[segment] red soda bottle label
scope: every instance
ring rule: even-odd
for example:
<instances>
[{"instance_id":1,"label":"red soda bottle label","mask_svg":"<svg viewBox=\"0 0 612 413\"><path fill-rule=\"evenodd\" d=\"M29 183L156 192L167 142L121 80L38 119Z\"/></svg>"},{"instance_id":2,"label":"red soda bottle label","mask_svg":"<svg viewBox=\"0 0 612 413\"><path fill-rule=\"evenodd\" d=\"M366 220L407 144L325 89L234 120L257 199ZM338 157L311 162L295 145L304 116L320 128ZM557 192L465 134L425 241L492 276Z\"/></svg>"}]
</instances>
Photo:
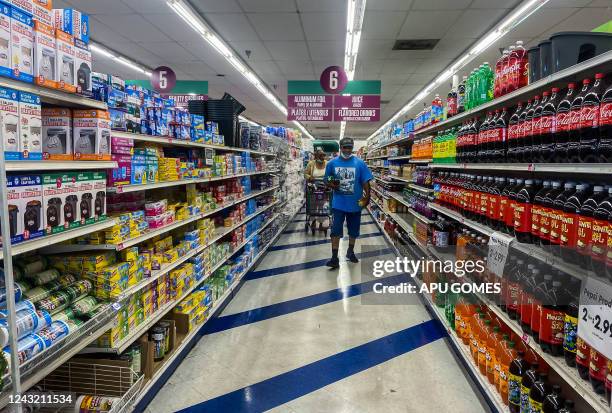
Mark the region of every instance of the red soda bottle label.
<instances>
[{"instance_id":1,"label":"red soda bottle label","mask_svg":"<svg viewBox=\"0 0 612 413\"><path fill-rule=\"evenodd\" d=\"M526 137L530 137L532 134L532 120L528 120L526 119L523 123L522 127L521 136L521 137L525 138Z\"/></svg>"},{"instance_id":2,"label":"red soda bottle label","mask_svg":"<svg viewBox=\"0 0 612 413\"><path fill-rule=\"evenodd\" d=\"M539 335L540 340L546 343L554 345L559 345L563 344L564 336L564 329L565 313L546 307L542 307L541 320Z\"/></svg>"},{"instance_id":3,"label":"red soda bottle label","mask_svg":"<svg viewBox=\"0 0 612 413\"><path fill-rule=\"evenodd\" d=\"M584 367L589 368L590 348L586 342L578 335L576 343L576 363Z\"/></svg>"},{"instance_id":4,"label":"red soda bottle label","mask_svg":"<svg viewBox=\"0 0 612 413\"><path fill-rule=\"evenodd\" d=\"M566 132L572 129L571 124L572 116L571 112L567 111L569 112L563 112L557 113L555 120L555 131L553 132Z\"/></svg>"},{"instance_id":5,"label":"red soda bottle label","mask_svg":"<svg viewBox=\"0 0 612 413\"><path fill-rule=\"evenodd\" d=\"M606 369L607 373L605 381L605 387L607 390L606 392L609 396L612 392L612 359L611 359L607 361L606 365Z\"/></svg>"},{"instance_id":6,"label":"red soda bottle label","mask_svg":"<svg viewBox=\"0 0 612 413\"><path fill-rule=\"evenodd\" d=\"M599 125L599 105L583 105L580 111L580 128L597 128Z\"/></svg>"},{"instance_id":7,"label":"red soda bottle label","mask_svg":"<svg viewBox=\"0 0 612 413\"><path fill-rule=\"evenodd\" d=\"M526 233L531 233L531 214L532 204L525 203L521 202L515 202L514 205L514 227L517 232Z\"/></svg>"},{"instance_id":8,"label":"red soda bottle label","mask_svg":"<svg viewBox=\"0 0 612 413\"><path fill-rule=\"evenodd\" d=\"M553 133L553 124L555 117L556 116L550 115L545 115L540 118L539 130L539 134L545 135Z\"/></svg>"},{"instance_id":9,"label":"red soda bottle label","mask_svg":"<svg viewBox=\"0 0 612 413\"><path fill-rule=\"evenodd\" d=\"M591 348L590 351L589 372L589 376L595 380L603 382L605 379L605 374L607 362L608 360L602 354L598 352L593 348Z\"/></svg>"},{"instance_id":10,"label":"red soda bottle label","mask_svg":"<svg viewBox=\"0 0 612 413\"><path fill-rule=\"evenodd\" d=\"M603 126L604 125L608 125L612 124L612 102L603 102L600 104L599 119L599 125Z\"/></svg>"},{"instance_id":11,"label":"red soda bottle label","mask_svg":"<svg viewBox=\"0 0 612 413\"><path fill-rule=\"evenodd\" d=\"M520 283L515 283L509 282L507 285L507 293L506 304L508 309L513 311L517 311L519 307L519 299Z\"/></svg>"},{"instance_id":12,"label":"red soda bottle label","mask_svg":"<svg viewBox=\"0 0 612 413\"><path fill-rule=\"evenodd\" d=\"M499 201L499 213L497 217L498 222L499 221L506 222L506 211L508 203L508 198L505 196L500 196Z\"/></svg>"},{"instance_id":13,"label":"red soda bottle label","mask_svg":"<svg viewBox=\"0 0 612 413\"><path fill-rule=\"evenodd\" d=\"M528 55L525 53L519 61L518 64L517 74L518 76L518 83L517 88L525 87L528 83Z\"/></svg>"},{"instance_id":14,"label":"red soda bottle label","mask_svg":"<svg viewBox=\"0 0 612 413\"><path fill-rule=\"evenodd\" d=\"M575 248L577 240L577 221L578 215L571 213L563 213L562 218L561 228L560 245L564 246L568 248Z\"/></svg>"},{"instance_id":15,"label":"red soda bottle label","mask_svg":"<svg viewBox=\"0 0 612 413\"><path fill-rule=\"evenodd\" d=\"M532 208L532 215L531 234L539 238L541 213L543 208L538 205L533 205Z\"/></svg>"},{"instance_id":16,"label":"red soda bottle label","mask_svg":"<svg viewBox=\"0 0 612 413\"><path fill-rule=\"evenodd\" d=\"M579 129L580 125L581 113L581 108L577 108L570 111L570 122L568 130L574 130Z\"/></svg>"},{"instance_id":17,"label":"red soda bottle label","mask_svg":"<svg viewBox=\"0 0 612 413\"><path fill-rule=\"evenodd\" d=\"M539 301L534 298L533 301L531 321L531 328L534 334L539 334L540 326L540 318L542 309L542 305Z\"/></svg>"},{"instance_id":18,"label":"red soda bottle label","mask_svg":"<svg viewBox=\"0 0 612 413\"><path fill-rule=\"evenodd\" d=\"M592 218L579 216L577 226L577 234L576 247L579 253L583 255L589 255L589 244L591 239L592 229Z\"/></svg>"},{"instance_id":19,"label":"red soda bottle label","mask_svg":"<svg viewBox=\"0 0 612 413\"><path fill-rule=\"evenodd\" d=\"M488 218L497 221L499 220L500 212L500 196L498 195L490 195L489 197L488 212Z\"/></svg>"},{"instance_id":20,"label":"red soda bottle label","mask_svg":"<svg viewBox=\"0 0 612 413\"><path fill-rule=\"evenodd\" d=\"M612 225L608 225L607 230L607 247L606 260L606 264L611 274L612 272Z\"/></svg>"},{"instance_id":21,"label":"red soda bottle label","mask_svg":"<svg viewBox=\"0 0 612 413\"><path fill-rule=\"evenodd\" d=\"M486 193L482 193L480 199L480 208L479 208L481 215L486 216L487 216L488 210L488 200L489 194Z\"/></svg>"},{"instance_id":22,"label":"red soda bottle label","mask_svg":"<svg viewBox=\"0 0 612 413\"><path fill-rule=\"evenodd\" d=\"M552 210L549 208L543 207L540 212L539 231L538 235L541 239L546 240L550 239L551 215Z\"/></svg>"},{"instance_id":23,"label":"red soda bottle label","mask_svg":"<svg viewBox=\"0 0 612 413\"><path fill-rule=\"evenodd\" d=\"M558 245L560 242L561 227L562 221L562 216L560 210L551 210L550 215L550 232L549 239L552 244Z\"/></svg>"},{"instance_id":24,"label":"red soda bottle label","mask_svg":"<svg viewBox=\"0 0 612 413\"><path fill-rule=\"evenodd\" d=\"M606 221L594 219L592 222L592 228L590 244L591 246L590 254L593 259L601 262L605 261L607 252L608 238L608 231L609 223Z\"/></svg>"},{"instance_id":25,"label":"red soda bottle label","mask_svg":"<svg viewBox=\"0 0 612 413\"><path fill-rule=\"evenodd\" d=\"M505 222L506 226L511 227L515 226L514 225L514 213L516 206L516 202L513 200L509 199L507 204L506 207L504 217L505 215Z\"/></svg>"}]
</instances>

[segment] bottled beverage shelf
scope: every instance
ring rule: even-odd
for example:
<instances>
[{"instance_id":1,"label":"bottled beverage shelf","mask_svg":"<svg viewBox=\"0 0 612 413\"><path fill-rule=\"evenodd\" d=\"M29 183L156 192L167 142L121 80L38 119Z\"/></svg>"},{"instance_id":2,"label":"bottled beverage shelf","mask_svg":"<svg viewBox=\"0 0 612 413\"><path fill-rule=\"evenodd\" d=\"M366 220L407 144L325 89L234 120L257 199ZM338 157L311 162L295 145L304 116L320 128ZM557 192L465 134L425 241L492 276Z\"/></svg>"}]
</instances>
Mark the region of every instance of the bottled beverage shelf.
<instances>
[{"instance_id":1,"label":"bottled beverage shelf","mask_svg":"<svg viewBox=\"0 0 612 413\"><path fill-rule=\"evenodd\" d=\"M75 238L112 227L116 222L112 219L106 219L106 220L93 224L84 226L76 229L70 230L60 233L54 235L44 236L17 244L13 244L11 247L11 253L13 257L27 252L32 251ZM3 253L0 249L0 259L3 259Z\"/></svg>"},{"instance_id":2,"label":"bottled beverage shelf","mask_svg":"<svg viewBox=\"0 0 612 413\"><path fill-rule=\"evenodd\" d=\"M563 164L555 163L507 163L495 164L491 163L473 164L468 163L442 164L430 163L429 167L433 169L489 170L518 172L536 172L559 173L596 174L606 175L612 173L612 164L608 163L567 163Z\"/></svg>"},{"instance_id":3,"label":"bottled beverage shelf","mask_svg":"<svg viewBox=\"0 0 612 413\"><path fill-rule=\"evenodd\" d=\"M257 191L235 200L227 203L213 210L201 213L185 220L175 222L171 224L155 230L150 231L138 237L135 237L118 244L77 244L55 245L44 249L44 253L64 253L78 251L101 250L114 250L119 251L137 244L180 227L215 214L223 210L248 200L267 193L279 188L279 185L266 189Z\"/></svg>"},{"instance_id":4,"label":"bottled beverage shelf","mask_svg":"<svg viewBox=\"0 0 612 413\"><path fill-rule=\"evenodd\" d=\"M409 163L420 164L428 164L432 162L432 160L431 158L425 159L415 159L411 158L409 161Z\"/></svg>"},{"instance_id":5,"label":"bottled beverage shelf","mask_svg":"<svg viewBox=\"0 0 612 413\"><path fill-rule=\"evenodd\" d=\"M153 390L153 388L157 382L164 374L171 365L180 357L182 352L190 348L193 341L199 334L201 330L219 309L223 307L227 300L231 297L244 276L251 270L280 236L292 220L290 218L279 230L267 245L261 249L261 250L242 273L238 276L219 299L214 302L211 308L209 317L201 324L195 327L193 331L189 333L177 347L171 357L165 360L164 364L156 371L148 382L144 386L136 398L134 405L136 405ZM272 222L278 217L275 215L266 226ZM295 211L292 215L294 217Z\"/></svg>"},{"instance_id":6,"label":"bottled beverage shelf","mask_svg":"<svg viewBox=\"0 0 612 413\"><path fill-rule=\"evenodd\" d=\"M536 245L532 244L520 243L515 238L510 247L536 259L578 279L584 280L587 277L593 277L601 280L604 282L608 282L587 269L578 266L567 262ZM490 236L496 231L489 227L466 218L459 213L434 203L430 201L429 207L487 236Z\"/></svg>"},{"instance_id":7,"label":"bottled beverage shelf","mask_svg":"<svg viewBox=\"0 0 612 413\"><path fill-rule=\"evenodd\" d=\"M406 160L411 159L411 155L402 155L400 156L394 156L388 157L388 160L392 161L393 160Z\"/></svg>"},{"instance_id":8,"label":"bottled beverage shelf","mask_svg":"<svg viewBox=\"0 0 612 413\"><path fill-rule=\"evenodd\" d=\"M414 138L414 134L409 134L408 136L404 136L398 139L386 142L380 145L371 148L370 151L372 151L380 149L389 146L393 145L406 144L404 143L412 142Z\"/></svg>"},{"instance_id":9,"label":"bottled beverage shelf","mask_svg":"<svg viewBox=\"0 0 612 413\"><path fill-rule=\"evenodd\" d=\"M260 171L214 177L191 179L187 179L172 181L163 181L155 183L132 185L120 185L111 187L107 187L107 192L122 193L135 192L169 187L200 183L205 183L229 179L246 176L251 176L270 173L270 174L278 172L278 170L269 170L267 171Z\"/></svg>"},{"instance_id":10,"label":"bottled beverage shelf","mask_svg":"<svg viewBox=\"0 0 612 413\"><path fill-rule=\"evenodd\" d=\"M408 212L416 218L424 223L428 225L430 225L434 223L435 222L427 218L413 209L412 208L410 204L405 200L403 198L399 193L392 192L388 192L388 195L396 200L402 204L408 207Z\"/></svg>"},{"instance_id":11,"label":"bottled beverage shelf","mask_svg":"<svg viewBox=\"0 0 612 413\"><path fill-rule=\"evenodd\" d=\"M255 155L272 156L276 156L276 154L268 152L256 150L216 145L202 143L173 138L148 135L117 131L112 130L111 134L113 137L117 137L135 140L135 141L150 142L168 146L176 146L200 148L207 148L224 151L241 152L246 152Z\"/></svg>"},{"instance_id":12,"label":"bottled beverage shelf","mask_svg":"<svg viewBox=\"0 0 612 413\"><path fill-rule=\"evenodd\" d=\"M113 161L78 161L6 161L6 170L10 172L52 171L65 170L93 170L117 168L117 162Z\"/></svg>"},{"instance_id":13,"label":"bottled beverage shelf","mask_svg":"<svg viewBox=\"0 0 612 413\"><path fill-rule=\"evenodd\" d=\"M391 175L391 177L394 181L395 180L407 183L413 183L414 181L408 178Z\"/></svg>"},{"instance_id":14,"label":"bottled beverage shelf","mask_svg":"<svg viewBox=\"0 0 612 413\"><path fill-rule=\"evenodd\" d=\"M430 188L413 183L409 183L408 187L425 194L431 194L435 191L431 188Z\"/></svg>"},{"instance_id":15,"label":"bottled beverage shelf","mask_svg":"<svg viewBox=\"0 0 612 413\"><path fill-rule=\"evenodd\" d=\"M612 50L565 69L559 71L505 95L494 99L477 107L454 116L449 119L421 129L414 132L415 136L430 134L449 127L458 124L471 117L485 113L490 110L512 105L523 99L529 98L538 93L554 86L563 86L568 80L575 80L581 76L592 75L598 69L612 60Z\"/></svg>"},{"instance_id":16,"label":"bottled beverage shelf","mask_svg":"<svg viewBox=\"0 0 612 413\"><path fill-rule=\"evenodd\" d=\"M0 80L0 87L13 89L34 94L39 95L42 103L74 108L83 108L107 110L107 103L76 94L64 92L59 90L39 86L33 83L28 83L3 77Z\"/></svg>"}]
</instances>

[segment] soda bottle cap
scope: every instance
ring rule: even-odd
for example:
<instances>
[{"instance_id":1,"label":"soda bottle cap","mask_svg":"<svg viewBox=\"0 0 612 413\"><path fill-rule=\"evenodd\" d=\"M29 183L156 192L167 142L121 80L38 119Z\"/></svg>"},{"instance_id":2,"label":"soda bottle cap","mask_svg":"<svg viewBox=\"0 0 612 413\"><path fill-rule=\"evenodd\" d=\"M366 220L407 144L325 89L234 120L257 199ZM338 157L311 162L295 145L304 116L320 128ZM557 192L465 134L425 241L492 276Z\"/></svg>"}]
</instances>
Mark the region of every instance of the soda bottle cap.
<instances>
[{"instance_id":1,"label":"soda bottle cap","mask_svg":"<svg viewBox=\"0 0 612 413\"><path fill-rule=\"evenodd\" d=\"M519 40L515 43L520 46L521 45L523 45L523 41Z\"/></svg>"},{"instance_id":2,"label":"soda bottle cap","mask_svg":"<svg viewBox=\"0 0 612 413\"><path fill-rule=\"evenodd\" d=\"M575 188L576 186L576 184L572 182L566 182L564 186L564 187L566 190Z\"/></svg>"},{"instance_id":3,"label":"soda bottle cap","mask_svg":"<svg viewBox=\"0 0 612 413\"><path fill-rule=\"evenodd\" d=\"M536 95L534 98L534 100L539 100L540 99L540 95Z\"/></svg>"},{"instance_id":4,"label":"soda bottle cap","mask_svg":"<svg viewBox=\"0 0 612 413\"><path fill-rule=\"evenodd\" d=\"M604 189L605 188L601 185L596 185L593 190L595 191L593 192L602 192Z\"/></svg>"},{"instance_id":5,"label":"soda bottle cap","mask_svg":"<svg viewBox=\"0 0 612 413\"><path fill-rule=\"evenodd\" d=\"M517 178L516 181L518 184L523 184L524 180L521 178Z\"/></svg>"},{"instance_id":6,"label":"soda bottle cap","mask_svg":"<svg viewBox=\"0 0 612 413\"><path fill-rule=\"evenodd\" d=\"M554 87L553 89L552 87L552 92L555 93L559 92L560 89L558 87Z\"/></svg>"},{"instance_id":7,"label":"soda bottle cap","mask_svg":"<svg viewBox=\"0 0 612 413\"><path fill-rule=\"evenodd\" d=\"M535 276L538 276L540 274L540 270L537 268L533 268L535 269L532 269L531 273Z\"/></svg>"},{"instance_id":8,"label":"soda bottle cap","mask_svg":"<svg viewBox=\"0 0 612 413\"><path fill-rule=\"evenodd\" d=\"M569 410L573 409L574 405L574 401L570 399L566 400L564 406Z\"/></svg>"},{"instance_id":9,"label":"soda bottle cap","mask_svg":"<svg viewBox=\"0 0 612 413\"><path fill-rule=\"evenodd\" d=\"M530 179L526 179L528 180L525 180L525 185L532 185L534 184L534 180Z\"/></svg>"},{"instance_id":10,"label":"soda bottle cap","mask_svg":"<svg viewBox=\"0 0 612 413\"><path fill-rule=\"evenodd\" d=\"M590 82L591 82L589 78L587 78L583 80L583 84L590 84Z\"/></svg>"},{"instance_id":11,"label":"soda bottle cap","mask_svg":"<svg viewBox=\"0 0 612 413\"><path fill-rule=\"evenodd\" d=\"M596 79L603 79L605 76L605 74L603 73L596 73L595 78Z\"/></svg>"},{"instance_id":12,"label":"soda bottle cap","mask_svg":"<svg viewBox=\"0 0 612 413\"><path fill-rule=\"evenodd\" d=\"M562 284L561 281L553 281L552 286L553 284L553 287L557 288L561 287Z\"/></svg>"},{"instance_id":13,"label":"soda bottle cap","mask_svg":"<svg viewBox=\"0 0 612 413\"><path fill-rule=\"evenodd\" d=\"M550 274L546 274L545 276L544 274L544 280L547 282L551 281L553 278L554 277Z\"/></svg>"},{"instance_id":14,"label":"soda bottle cap","mask_svg":"<svg viewBox=\"0 0 612 413\"><path fill-rule=\"evenodd\" d=\"M549 92L548 91L544 91L543 94L543 96L549 96Z\"/></svg>"},{"instance_id":15,"label":"soda bottle cap","mask_svg":"<svg viewBox=\"0 0 612 413\"><path fill-rule=\"evenodd\" d=\"M577 185L577 190L583 191L587 189L588 189L589 185L590 184L584 183L582 183Z\"/></svg>"},{"instance_id":16,"label":"soda bottle cap","mask_svg":"<svg viewBox=\"0 0 612 413\"><path fill-rule=\"evenodd\" d=\"M549 187L551 185L551 181L547 180L543 181L543 186L545 187Z\"/></svg>"},{"instance_id":17,"label":"soda bottle cap","mask_svg":"<svg viewBox=\"0 0 612 413\"><path fill-rule=\"evenodd\" d=\"M509 45L509 50L511 51L515 49L517 47L515 45L511 45L510 47Z\"/></svg>"}]
</instances>

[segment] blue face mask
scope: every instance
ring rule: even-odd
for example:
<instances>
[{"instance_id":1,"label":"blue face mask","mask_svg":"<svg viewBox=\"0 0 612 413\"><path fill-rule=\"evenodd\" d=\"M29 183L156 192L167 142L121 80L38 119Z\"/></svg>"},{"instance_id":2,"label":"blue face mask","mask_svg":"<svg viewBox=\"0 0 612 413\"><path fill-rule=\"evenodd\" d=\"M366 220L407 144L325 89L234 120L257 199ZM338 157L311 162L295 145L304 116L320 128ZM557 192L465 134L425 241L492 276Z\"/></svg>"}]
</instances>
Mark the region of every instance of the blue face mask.
<instances>
[{"instance_id":1,"label":"blue face mask","mask_svg":"<svg viewBox=\"0 0 612 413\"><path fill-rule=\"evenodd\" d=\"M343 159L347 160L351 158L353 156L352 152L351 154L346 154L342 152L341 151L340 155Z\"/></svg>"}]
</instances>

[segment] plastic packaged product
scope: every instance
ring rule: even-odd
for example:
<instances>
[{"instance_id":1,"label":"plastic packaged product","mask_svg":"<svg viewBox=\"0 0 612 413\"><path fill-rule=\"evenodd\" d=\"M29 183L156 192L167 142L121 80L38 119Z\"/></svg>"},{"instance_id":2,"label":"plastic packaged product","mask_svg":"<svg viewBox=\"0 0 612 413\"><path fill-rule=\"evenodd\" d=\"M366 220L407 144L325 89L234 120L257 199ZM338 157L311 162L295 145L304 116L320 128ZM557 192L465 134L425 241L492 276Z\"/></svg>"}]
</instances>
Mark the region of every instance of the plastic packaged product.
<instances>
[{"instance_id":1,"label":"plastic packaged product","mask_svg":"<svg viewBox=\"0 0 612 413\"><path fill-rule=\"evenodd\" d=\"M54 321L50 326L46 327L39 331L38 331L37 335L41 337L45 343L47 348L51 346L64 337L68 336L70 333L70 328L66 322L60 321Z\"/></svg>"},{"instance_id":2,"label":"plastic packaged product","mask_svg":"<svg viewBox=\"0 0 612 413\"><path fill-rule=\"evenodd\" d=\"M76 413L106 413L112 410L113 406L120 402L120 398L107 397L88 395L82 395L77 399L74 411Z\"/></svg>"},{"instance_id":3,"label":"plastic packaged product","mask_svg":"<svg viewBox=\"0 0 612 413\"><path fill-rule=\"evenodd\" d=\"M31 301L27 300L23 300L16 303L16 307L15 311L17 312L26 310L35 311L35 307L33 303ZM7 316L8 312L6 308L2 308L1 310L0 308L0 319L8 317Z\"/></svg>"},{"instance_id":4,"label":"plastic packaged product","mask_svg":"<svg viewBox=\"0 0 612 413\"><path fill-rule=\"evenodd\" d=\"M15 300L16 302L20 301L22 297L23 291L27 290L21 286L20 283L14 283L15 295ZM6 291L5 287L0 287L0 308L6 308Z\"/></svg>"},{"instance_id":5,"label":"plastic packaged product","mask_svg":"<svg viewBox=\"0 0 612 413\"><path fill-rule=\"evenodd\" d=\"M145 215L148 216L156 216L160 215L166 211L168 206L168 201L164 199L159 201L147 203L145 205Z\"/></svg>"},{"instance_id":6,"label":"plastic packaged product","mask_svg":"<svg viewBox=\"0 0 612 413\"><path fill-rule=\"evenodd\" d=\"M29 334L37 331L51 324L52 320L48 312L44 311L35 311L27 309L29 310L23 310L16 313L16 319L17 335L18 339L22 338ZM3 348L9 342L8 324L8 320L4 319L0 321L0 344Z\"/></svg>"},{"instance_id":7,"label":"plastic packaged product","mask_svg":"<svg viewBox=\"0 0 612 413\"><path fill-rule=\"evenodd\" d=\"M21 261L15 265L20 270L24 276L30 276L41 272L48 266L48 261L45 257L41 256L33 256L27 260ZM14 269L15 272L15 266Z\"/></svg>"},{"instance_id":8,"label":"plastic packaged product","mask_svg":"<svg viewBox=\"0 0 612 413\"><path fill-rule=\"evenodd\" d=\"M90 312L95 309L98 305L98 301L93 296L87 296L77 301L71 306L71 310L73 311L76 316L82 316Z\"/></svg>"},{"instance_id":9,"label":"plastic packaged product","mask_svg":"<svg viewBox=\"0 0 612 413\"><path fill-rule=\"evenodd\" d=\"M154 327L151 331L149 335L149 339L153 342L154 348L153 353L154 351L154 361L160 361L164 358L165 354L165 336L166 330L162 327Z\"/></svg>"},{"instance_id":10,"label":"plastic packaged product","mask_svg":"<svg viewBox=\"0 0 612 413\"><path fill-rule=\"evenodd\" d=\"M19 363L22 364L28 360L32 359L35 355L42 352L46 348L44 340L36 334L29 334L24 337L18 341L17 345L18 349L18 353ZM5 357L8 362L10 359L10 349L8 346L4 348Z\"/></svg>"},{"instance_id":11,"label":"plastic packaged product","mask_svg":"<svg viewBox=\"0 0 612 413\"><path fill-rule=\"evenodd\" d=\"M34 276L27 276L28 280L32 282L36 286L41 286L55 280L60 277L59 271L55 269L48 269L50 270L43 271L33 275Z\"/></svg>"}]
</instances>

